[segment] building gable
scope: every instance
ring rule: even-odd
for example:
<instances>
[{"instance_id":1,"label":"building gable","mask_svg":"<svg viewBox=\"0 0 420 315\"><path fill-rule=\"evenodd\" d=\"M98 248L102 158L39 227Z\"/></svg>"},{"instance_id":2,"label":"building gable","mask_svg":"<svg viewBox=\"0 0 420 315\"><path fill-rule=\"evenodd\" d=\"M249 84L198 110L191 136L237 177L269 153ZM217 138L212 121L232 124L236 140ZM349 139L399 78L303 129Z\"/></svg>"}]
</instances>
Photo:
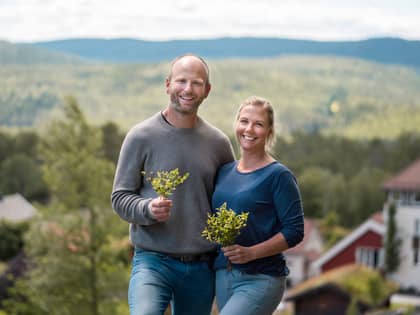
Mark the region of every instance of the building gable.
<instances>
[{"instance_id":1,"label":"building gable","mask_svg":"<svg viewBox=\"0 0 420 315\"><path fill-rule=\"evenodd\" d=\"M318 274L323 271L327 270L346 264L356 262L356 249L359 247L363 247L382 248L382 240L386 230L384 225L376 220L370 219L361 225L340 241L320 257L311 264L311 274Z\"/></svg>"}]
</instances>

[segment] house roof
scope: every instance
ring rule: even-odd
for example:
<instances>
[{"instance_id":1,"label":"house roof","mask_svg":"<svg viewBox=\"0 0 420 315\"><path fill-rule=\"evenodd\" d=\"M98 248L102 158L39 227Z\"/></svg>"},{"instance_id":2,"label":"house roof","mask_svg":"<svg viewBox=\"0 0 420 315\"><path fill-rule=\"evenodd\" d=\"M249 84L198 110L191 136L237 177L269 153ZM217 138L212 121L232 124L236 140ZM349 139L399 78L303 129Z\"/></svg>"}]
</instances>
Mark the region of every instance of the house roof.
<instances>
[{"instance_id":1,"label":"house roof","mask_svg":"<svg viewBox=\"0 0 420 315\"><path fill-rule=\"evenodd\" d=\"M0 197L0 220L3 220L13 222L17 222L24 221L29 219L35 215L37 211L23 196L17 193L18 194L6 195Z\"/></svg>"},{"instance_id":2,"label":"house roof","mask_svg":"<svg viewBox=\"0 0 420 315\"><path fill-rule=\"evenodd\" d=\"M337 285L341 278L349 273L355 272L359 266L355 264L351 264L336 268L326 272L314 277L310 278L306 281L294 287L287 292L286 298L290 299L297 296L301 296L305 292L309 290L312 291L318 288L323 287L328 284L331 285Z\"/></svg>"},{"instance_id":3,"label":"house roof","mask_svg":"<svg viewBox=\"0 0 420 315\"><path fill-rule=\"evenodd\" d=\"M369 231L375 232L384 236L386 228L384 224L382 219L380 219L380 215L375 213L366 221L337 243L325 253L312 263L312 268L316 270L320 269L322 265L329 261L363 235Z\"/></svg>"},{"instance_id":4,"label":"house roof","mask_svg":"<svg viewBox=\"0 0 420 315\"><path fill-rule=\"evenodd\" d=\"M369 283L368 279L378 276L378 272L362 265L354 264L348 264L331 270L309 279L306 281L294 287L286 293L285 300L294 300L309 296L326 290L335 289L340 292L340 294L346 293L355 296L360 301L370 304L370 297L366 294L369 289ZM384 280L385 281L381 284L384 289L384 295L388 295L392 292L396 291L397 287L394 283Z\"/></svg>"},{"instance_id":5,"label":"house roof","mask_svg":"<svg viewBox=\"0 0 420 315\"><path fill-rule=\"evenodd\" d=\"M318 286L308 288L299 292L297 292L293 294L288 293L285 298L286 301L293 301L310 298L310 297L317 296L322 293L330 291L337 295L344 296L351 296L346 292L339 286L333 283L324 283Z\"/></svg>"},{"instance_id":6,"label":"house roof","mask_svg":"<svg viewBox=\"0 0 420 315\"><path fill-rule=\"evenodd\" d=\"M420 158L401 171L395 176L391 178L384 182L383 187L385 190L402 191L420 191Z\"/></svg>"}]
</instances>

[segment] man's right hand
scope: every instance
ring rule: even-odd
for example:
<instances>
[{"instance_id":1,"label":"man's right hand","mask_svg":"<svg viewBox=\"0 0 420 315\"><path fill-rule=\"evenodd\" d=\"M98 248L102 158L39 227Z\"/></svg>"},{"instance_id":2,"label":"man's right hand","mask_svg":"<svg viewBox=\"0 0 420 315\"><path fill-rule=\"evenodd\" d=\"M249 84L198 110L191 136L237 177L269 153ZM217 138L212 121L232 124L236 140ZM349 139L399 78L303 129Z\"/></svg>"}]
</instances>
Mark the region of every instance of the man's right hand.
<instances>
[{"instance_id":1,"label":"man's right hand","mask_svg":"<svg viewBox=\"0 0 420 315\"><path fill-rule=\"evenodd\" d=\"M164 222L168 220L170 215L170 209L172 206L172 200L161 197L157 197L157 198L151 200L149 204L149 210L151 214L156 220L160 222Z\"/></svg>"}]
</instances>

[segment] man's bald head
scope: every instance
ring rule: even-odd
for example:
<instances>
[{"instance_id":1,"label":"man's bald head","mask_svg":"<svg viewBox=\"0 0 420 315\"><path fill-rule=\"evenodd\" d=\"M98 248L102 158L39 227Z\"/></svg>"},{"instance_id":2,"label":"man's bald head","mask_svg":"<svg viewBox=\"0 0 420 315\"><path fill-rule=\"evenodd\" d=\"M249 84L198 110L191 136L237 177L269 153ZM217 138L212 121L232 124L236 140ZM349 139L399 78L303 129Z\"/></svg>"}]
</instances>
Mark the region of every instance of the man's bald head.
<instances>
[{"instance_id":1,"label":"man's bald head","mask_svg":"<svg viewBox=\"0 0 420 315\"><path fill-rule=\"evenodd\" d=\"M172 75L173 69L175 64L185 58L192 58L197 60L201 63L206 74L206 78L205 79L206 85L209 85L210 83L210 79L209 74L210 76L209 69L209 68L206 62L202 57L189 53L188 54L184 54L177 57L171 61L171 65L169 74L167 79L170 81L172 77Z\"/></svg>"}]
</instances>

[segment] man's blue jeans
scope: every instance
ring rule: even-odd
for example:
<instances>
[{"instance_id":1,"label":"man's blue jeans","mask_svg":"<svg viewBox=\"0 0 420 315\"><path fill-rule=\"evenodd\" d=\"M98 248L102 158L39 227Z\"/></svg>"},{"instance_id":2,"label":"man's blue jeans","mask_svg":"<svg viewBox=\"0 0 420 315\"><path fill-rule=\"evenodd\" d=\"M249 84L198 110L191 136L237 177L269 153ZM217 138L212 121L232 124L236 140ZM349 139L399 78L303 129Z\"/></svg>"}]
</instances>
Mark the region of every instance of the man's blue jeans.
<instances>
[{"instance_id":1,"label":"man's blue jeans","mask_svg":"<svg viewBox=\"0 0 420 315\"><path fill-rule=\"evenodd\" d=\"M214 271L210 269L207 262L197 262L185 263L164 254L139 249L135 249L134 256L132 262L132 270L128 293L129 306L131 315L163 315L170 302L173 315L210 315L212 304L214 296Z\"/></svg>"},{"instance_id":2,"label":"man's blue jeans","mask_svg":"<svg viewBox=\"0 0 420 315\"><path fill-rule=\"evenodd\" d=\"M231 315L235 314L246 315L265 315L272 314L275 310L280 302L284 292L285 286L285 276L277 277L261 274L257 274L253 275L244 273L236 269L229 271L225 269L216 270L216 299L220 315Z\"/></svg>"}]
</instances>

